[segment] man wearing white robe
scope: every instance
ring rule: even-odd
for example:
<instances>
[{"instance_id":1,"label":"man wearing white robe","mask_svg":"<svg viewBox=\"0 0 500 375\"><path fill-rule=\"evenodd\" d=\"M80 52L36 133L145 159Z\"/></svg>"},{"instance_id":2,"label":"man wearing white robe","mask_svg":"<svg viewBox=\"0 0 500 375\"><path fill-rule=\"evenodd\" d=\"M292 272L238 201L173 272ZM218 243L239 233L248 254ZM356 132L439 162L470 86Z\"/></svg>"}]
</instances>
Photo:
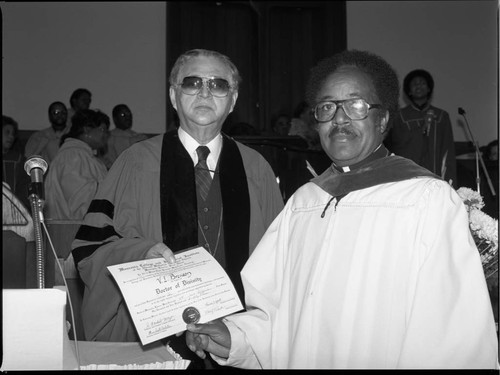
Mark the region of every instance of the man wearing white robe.
<instances>
[{"instance_id":1,"label":"man wearing white robe","mask_svg":"<svg viewBox=\"0 0 500 375\"><path fill-rule=\"evenodd\" d=\"M246 311L206 324L188 324L186 339L189 348L203 358L206 350L219 364L244 368L296 369L300 368L341 369L496 368L498 348L494 319L479 254L469 231L467 212L460 198L448 184L408 159L389 154L382 144L389 116L397 108L399 85L395 71L380 57L364 51L345 51L319 63L312 71L307 90L308 100L312 105L323 147L333 162L330 168L297 191L267 231L241 273L245 291Z\"/></svg>"}]
</instances>

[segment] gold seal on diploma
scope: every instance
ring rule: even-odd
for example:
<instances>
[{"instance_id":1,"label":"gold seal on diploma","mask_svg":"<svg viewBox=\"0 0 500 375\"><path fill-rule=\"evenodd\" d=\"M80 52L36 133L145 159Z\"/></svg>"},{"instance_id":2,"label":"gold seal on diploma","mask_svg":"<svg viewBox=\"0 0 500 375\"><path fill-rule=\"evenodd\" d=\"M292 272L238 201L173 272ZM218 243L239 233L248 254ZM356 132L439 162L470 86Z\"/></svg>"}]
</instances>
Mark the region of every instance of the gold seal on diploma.
<instances>
[{"instance_id":1,"label":"gold seal on diploma","mask_svg":"<svg viewBox=\"0 0 500 375\"><path fill-rule=\"evenodd\" d=\"M185 323L188 324L193 323L193 324L197 323L200 319L200 314L198 310L194 307L187 307L183 312L182 316Z\"/></svg>"}]
</instances>

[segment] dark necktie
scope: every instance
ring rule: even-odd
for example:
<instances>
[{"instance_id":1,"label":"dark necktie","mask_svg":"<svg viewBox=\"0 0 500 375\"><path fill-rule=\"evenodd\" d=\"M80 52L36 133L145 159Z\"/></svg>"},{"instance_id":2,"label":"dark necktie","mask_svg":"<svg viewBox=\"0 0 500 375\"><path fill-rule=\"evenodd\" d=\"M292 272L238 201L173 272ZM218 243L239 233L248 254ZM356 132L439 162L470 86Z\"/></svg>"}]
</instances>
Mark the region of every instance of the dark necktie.
<instances>
[{"instance_id":1,"label":"dark necktie","mask_svg":"<svg viewBox=\"0 0 500 375\"><path fill-rule=\"evenodd\" d=\"M196 150L198 157L198 162L195 167L195 176L197 189L201 196L203 200L206 200L210 187L212 180L206 160L211 150L206 146L199 146Z\"/></svg>"}]
</instances>

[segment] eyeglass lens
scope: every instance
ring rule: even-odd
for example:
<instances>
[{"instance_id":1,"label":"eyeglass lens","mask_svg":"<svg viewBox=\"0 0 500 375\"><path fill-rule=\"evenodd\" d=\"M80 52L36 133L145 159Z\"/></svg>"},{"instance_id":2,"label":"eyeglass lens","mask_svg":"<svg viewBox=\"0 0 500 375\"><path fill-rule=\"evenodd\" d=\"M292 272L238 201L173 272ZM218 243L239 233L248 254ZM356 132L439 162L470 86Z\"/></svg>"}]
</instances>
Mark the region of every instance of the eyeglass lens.
<instances>
[{"instance_id":1,"label":"eyeglass lens","mask_svg":"<svg viewBox=\"0 0 500 375\"><path fill-rule=\"evenodd\" d=\"M204 84L204 81L207 82L207 86L212 95L216 97L223 97L227 96L231 88L229 83L227 80L220 78L214 78L204 79L200 77L191 76L189 77L185 77L180 85L183 93L187 95L196 95L202 88Z\"/></svg>"},{"instance_id":2,"label":"eyeglass lens","mask_svg":"<svg viewBox=\"0 0 500 375\"><path fill-rule=\"evenodd\" d=\"M314 115L317 121L322 122L326 122L332 120L336 113L339 106L343 109L345 113L350 119L355 120L361 120L367 117L370 106L364 99L358 98L354 99L349 99L341 101L328 101L317 104L314 110Z\"/></svg>"}]
</instances>

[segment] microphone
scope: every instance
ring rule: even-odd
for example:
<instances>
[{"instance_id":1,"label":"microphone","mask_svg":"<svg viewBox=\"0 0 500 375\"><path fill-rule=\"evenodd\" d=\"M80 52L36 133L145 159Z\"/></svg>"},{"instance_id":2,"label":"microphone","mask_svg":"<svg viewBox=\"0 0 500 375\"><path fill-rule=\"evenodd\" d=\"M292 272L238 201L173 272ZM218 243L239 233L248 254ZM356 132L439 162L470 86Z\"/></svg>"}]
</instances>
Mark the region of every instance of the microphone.
<instances>
[{"instance_id":1,"label":"microphone","mask_svg":"<svg viewBox=\"0 0 500 375\"><path fill-rule=\"evenodd\" d=\"M477 192L480 193L480 180L479 161L481 164L482 168L485 175L491 192L493 196L496 196L496 192L492 183L487 169L484 163L478 144L474 138L465 114L466 113L463 108L459 107L458 109L458 113L463 116L471 141L475 148L476 152L475 151L476 157L476 174Z\"/></svg>"},{"instance_id":2,"label":"microphone","mask_svg":"<svg viewBox=\"0 0 500 375\"><path fill-rule=\"evenodd\" d=\"M425 117L425 125L423 129L423 134L429 136L430 128L430 127L436 116L433 110L431 109L429 109L426 113L424 119Z\"/></svg>"},{"instance_id":3,"label":"microphone","mask_svg":"<svg viewBox=\"0 0 500 375\"><path fill-rule=\"evenodd\" d=\"M24 165L24 169L28 175L31 179L31 182L29 190L29 195L35 194L41 199L43 199L43 176L48 169L48 165L46 161L42 157L37 155L33 155L26 161Z\"/></svg>"}]
</instances>

